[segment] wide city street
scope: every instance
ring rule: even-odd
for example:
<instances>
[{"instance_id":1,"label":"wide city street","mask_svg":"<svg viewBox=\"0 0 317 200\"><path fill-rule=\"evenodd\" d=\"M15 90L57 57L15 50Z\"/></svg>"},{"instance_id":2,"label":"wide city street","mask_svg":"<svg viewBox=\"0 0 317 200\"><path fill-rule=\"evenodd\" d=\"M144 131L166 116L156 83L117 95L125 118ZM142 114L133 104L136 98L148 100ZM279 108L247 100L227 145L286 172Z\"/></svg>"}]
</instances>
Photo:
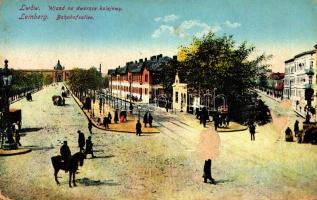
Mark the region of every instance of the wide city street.
<instances>
[{"instance_id":1,"label":"wide city street","mask_svg":"<svg viewBox=\"0 0 317 200\"><path fill-rule=\"evenodd\" d=\"M90 154L76 176L78 187L68 188L68 174L61 170L58 175L61 185L56 185L54 178L51 157L59 154L62 141L67 140L72 153L80 151L77 144L77 130L83 130L87 139L89 135L87 127L87 119L72 97L66 99L66 106L54 106L51 99L52 95L59 94L63 84L56 86L49 86L34 94L32 102L28 102L24 99L15 103L11 107L22 109L22 135L21 142L24 147L32 148L32 152L16 156L0 157L0 188L1 194L13 199L188 199L317 199L316 183L317 177L317 146L309 144L287 143L284 138L284 130L289 123L292 129L296 116L291 114L287 105L262 97L270 105L273 122L264 126L256 126L255 141L250 141L250 135L248 130L237 132L215 132L212 122L204 129L193 116L185 117L185 113L179 114L167 113L163 110L157 108L153 113L154 120L160 133L146 135L139 137L131 133L122 133L110 132L93 128L92 140L97 158L91 159ZM202 179L204 160L212 157L212 173L217 185L203 183Z\"/></svg>"}]
</instances>

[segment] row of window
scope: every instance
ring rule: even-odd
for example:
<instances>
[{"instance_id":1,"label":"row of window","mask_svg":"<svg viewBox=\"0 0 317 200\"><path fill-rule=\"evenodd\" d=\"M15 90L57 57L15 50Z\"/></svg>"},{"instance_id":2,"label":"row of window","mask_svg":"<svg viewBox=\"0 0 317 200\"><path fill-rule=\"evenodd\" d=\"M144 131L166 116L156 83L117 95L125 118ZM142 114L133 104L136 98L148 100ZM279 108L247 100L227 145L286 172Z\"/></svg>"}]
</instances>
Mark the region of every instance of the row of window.
<instances>
[{"instance_id":1,"label":"row of window","mask_svg":"<svg viewBox=\"0 0 317 200\"><path fill-rule=\"evenodd\" d=\"M284 92L284 94L288 95L289 94L291 96L300 97L304 97L304 93L305 95L304 90L305 89L292 89L290 94L289 92L289 89L285 89Z\"/></svg>"},{"instance_id":2,"label":"row of window","mask_svg":"<svg viewBox=\"0 0 317 200\"><path fill-rule=\"evenodd\" d=\"M114 79L120 82L125 81L130 81L132 77L132 81L135 82L141 82L142 80L142 75L133 75L135 76L121 75L123 76L118 76ZM149 78L148 79L148 75L147 73L144 77L144 81L147 82L148 82Z\"/></svg>"},{"instance_id":3,"label":"row of window","mask_svg":"<svg viewBox=\"0 0 317 200\"><path fill-rule=\"evenodd\" d=\"M293 73L297 71L304 71L305 69L306 63L304 62L300 63L294 63L295 65L290 67L286 67L285 72L287 74ZM313 61L310 61L310 63L309 67L313 67Z\"/></svg>"},{"instance_id":4,"label":"row of window","mask_svg":"<svg viewBox=\"0 0 317 200\"><path fill-rule=\"evenodd\" d=\"M147 95L148 93L148 88L143 88L145 89L135 87L131 87L131 93L137 93ZM124 92L130 92L129 87L127 86L112 86L112 90L120 90Z\"/></svg>"}]
</instances>

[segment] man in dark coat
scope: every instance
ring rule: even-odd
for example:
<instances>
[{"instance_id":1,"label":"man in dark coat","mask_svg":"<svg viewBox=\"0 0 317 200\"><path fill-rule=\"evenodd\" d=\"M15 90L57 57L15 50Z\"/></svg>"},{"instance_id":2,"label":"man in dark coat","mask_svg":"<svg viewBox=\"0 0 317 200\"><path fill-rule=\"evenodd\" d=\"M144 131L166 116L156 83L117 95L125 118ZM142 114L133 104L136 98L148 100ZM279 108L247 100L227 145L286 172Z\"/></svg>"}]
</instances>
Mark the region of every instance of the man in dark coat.
<instances>
[{"instance_id":1,"label":"man in dark coat","mask_svg":"<svg viewBox=\"0 0 317 200\"><path fill-rule=\"evenodd\" d=\"M218 125L219 127L219 122L218 115L216 112L213 117L215 130L217 131Z\"/></svg>"},{"instance_id":2,"label":"man in dark coat","mask_svg":"<svg viewBox=\"0 0 317 200\"><path fill-rule=\"evenodd\" d=\"M80 152L83 152L85 144L85 138L84 133L83 133L79 130L77 131L78 135L78 145L80 149Z\"/></svg>"},{"instance_id":3,"label":"man in dark coat","mask_svg":"<svg viewBox=\"0 0 317 200\"><path fill-rule=\"evenodd\" d=\"M148 113L146 112L143 118L144 127L147 127L148 119Z\"/></svg>"},{"instance_id":4,"label":"man in dark coat","mask_svg":"<svg viewBox=\"0 0 317 200\"><path fill-rule=\"evenodd\" d=\"M71 158L71 152L67 144L67 141L64 141L64 142L60 149L61 158L64 162L65 164L65 168L68 169L69 165L69 162ZM65 170L65 171L67 174L68 170Z\"/></svg>"},{"instance_id":5,"label":"man in dark coat","mask_svg":"<svg viewBox=\"0 0 317 200\"><path fill-rule=\"evenodd\" d=\"M97 156L94 156L93 151L93 144L91 140L91 136L90 135L86 141L86 147L85 154L88 155L86 154L91 154L92 156L92 158L94 158Z\"/></svg>"},{"instance_id":6,"label":"man in dark coat","mask_svg":"<svg viewBox=\"0 0 317 200\"><path fill-rule=\"evenodd\" d=\"M108 117L104 117L103 122L104 125L107 130L109 127L109 118Z\"/></svg>"},{"instance_id":7,"label":"man in dark coat","mask_svg":"<svg viewBox=\"0 0 317 200\"><path fill-rule=\"evenodd\" d=\"M140 136L142 131L141 132L141 127L142 127L139 119L136 124L136 135Z\"/></svg>"},{"instance_id":8,"label":"man in dark coat","mask_svg":"<svg viewBox=\"0 0 317 200\"><path fill-rule=\"evenodd\" d=\"M249 126L249 130L251 137L251 141L254 140L255 140L255 124L252 122Z\"/></svg>"},{"instance_id":9,"label":"man in dark coat","mask_svg":"<svg viewBox=\"0 0 317 200\"><path fill-rule=\"evenodd\" d=\"M298 120L296 120L294 125L294 129L295 137L297 137L299 130L299 124Z\"/></svg>"},{"instance_id":10,"label":"man in dark coat","mask_svg":"<svg viewBox=\"0 0 317 200\"><path fill-rule=\"evenodd\" d=\"M216 184L215 180L212 178L211 167L212 163L211 159L207 159L209 160L205 160L204 169L203 177L204 179L204 183L207 183L208 178L210 180L212 184Z\"/></svg>"},{"instance_id":11,"label":"man in dark coat","mask_svg":"<svg viewBox=\"0 0 317 200\"><path fill-rule=\"evenodd\" d=\"M93 125L91 120L89 119L88 125L88 129L90 133L91 135L92 133L92 129Z\"/></svg>"},{"instance_id":12,"label":"man in dark coat","mask_svg":"<svg viewBox=\"0 0 317 200\"><path fill-rule=\"evenodd\" d=\"M130 114L134 113L133 112L133 106L131 102L130 104Z\"/></svg>"},{"instance_id":13,"label":"man in dark coat","mask_svg":"<svg viewBox=\"0 0 317 200\"><path fill-rule=\"evenodd\" d=\"M109 125L110 123L111 125L112 117L112 116L110 112L108 112Z\"/></svg>"},{"instance_id":14,"label":"man in dark coat","mask_svg":"<svg viewBox=\"0 0 317 200\"><path fill-rule=\"evenodd\" d=\"M149 113L148 120L150 127L152 127L153 118L151 114L152 113Z\"/></svg>"},{"instance_id":15,"label":"man in dark coat","mask_svg":"<svg viewBox=\"0 0 317 200\"><path fill-rule=\"evenodd\" d=\"M118 111L117 110L115 112L114 121L116 124L119 120Z\"/></svg>"}]
</instances>

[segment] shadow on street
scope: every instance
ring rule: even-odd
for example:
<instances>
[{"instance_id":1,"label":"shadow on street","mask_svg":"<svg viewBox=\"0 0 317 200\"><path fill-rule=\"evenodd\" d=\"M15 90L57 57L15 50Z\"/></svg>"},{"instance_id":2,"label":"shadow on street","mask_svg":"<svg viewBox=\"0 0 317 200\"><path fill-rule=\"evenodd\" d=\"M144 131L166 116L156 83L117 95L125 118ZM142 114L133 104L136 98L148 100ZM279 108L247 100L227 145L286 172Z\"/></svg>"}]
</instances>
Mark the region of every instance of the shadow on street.
<instances>
[{"instance_id":1,"label":"shadow on street","mask_svg":"<svg viewBox=\"0 0 317 200\"><path fill-rule=\"evenodd\" d=\"M114 186L118 186L122 184L117 183L112 180L102 180L104 181L98 180L92 180L88 178L81 178L83 179L79 179L76 181L80 184L82 184L86 186L97 186L101 185Z\"/></svg>"}]
</instances>

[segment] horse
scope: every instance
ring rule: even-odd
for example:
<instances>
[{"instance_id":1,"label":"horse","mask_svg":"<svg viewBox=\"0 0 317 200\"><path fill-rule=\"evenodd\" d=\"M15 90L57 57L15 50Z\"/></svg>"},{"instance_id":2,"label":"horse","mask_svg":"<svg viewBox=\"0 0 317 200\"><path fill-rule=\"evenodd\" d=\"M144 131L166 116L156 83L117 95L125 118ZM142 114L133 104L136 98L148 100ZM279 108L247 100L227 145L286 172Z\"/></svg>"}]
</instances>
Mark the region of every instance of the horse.
<instances>
[{"instance_id":1,"label":"horse","mask_svg":"<svg viewBox=\"0 0 317 200\"><path fill-rule=\"evenodd\" d=\"M60 155L58 156L51 157L52 164L54 169L54 172L55 180L58 186L60 184L57 178L57 173L58 175L59 170L69 171L69 187L72 187L71 183L71 179L73 181L73 185L76 186L77 186L75 182L75 176L76 172L78 169L78 165L83 166L84 160L86 156L81 152L78 152L71 156L67 170L64 161L63 163Z\"/></svg>"}]
</instances>

